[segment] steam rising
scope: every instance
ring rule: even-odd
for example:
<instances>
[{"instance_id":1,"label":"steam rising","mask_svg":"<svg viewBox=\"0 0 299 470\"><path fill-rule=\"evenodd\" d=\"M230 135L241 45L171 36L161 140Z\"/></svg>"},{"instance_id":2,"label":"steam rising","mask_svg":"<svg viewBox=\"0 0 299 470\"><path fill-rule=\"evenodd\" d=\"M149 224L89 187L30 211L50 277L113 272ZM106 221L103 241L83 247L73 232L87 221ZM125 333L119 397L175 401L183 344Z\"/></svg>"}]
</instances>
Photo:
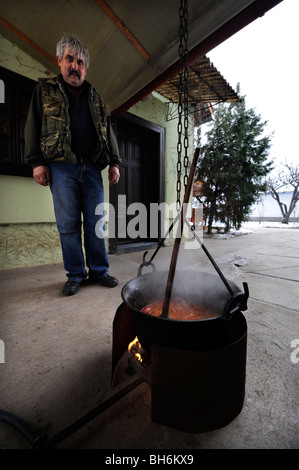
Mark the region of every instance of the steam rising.
<instances>
[{"instance_id":1,"label":"steam rising","mask_svg":"<svg viewBox=\"0 0 299 470\"><path fill-rule=\"evenodd\" d=\"M229 292L217 274L212 274L205 272L186 270L177 270L175 274L172 293L170 300L184 302L210 308L220 316L223 312L225 306L230 297ZM134 309L139 310L152 302L164 300L166 286L168 275L168 271L160 271L149 274L142 275L128 282L124 288L122 294L125 301ZM230 284L235 293L239 291L238 287L232 283Z\"/></svg>"}]
</instances>

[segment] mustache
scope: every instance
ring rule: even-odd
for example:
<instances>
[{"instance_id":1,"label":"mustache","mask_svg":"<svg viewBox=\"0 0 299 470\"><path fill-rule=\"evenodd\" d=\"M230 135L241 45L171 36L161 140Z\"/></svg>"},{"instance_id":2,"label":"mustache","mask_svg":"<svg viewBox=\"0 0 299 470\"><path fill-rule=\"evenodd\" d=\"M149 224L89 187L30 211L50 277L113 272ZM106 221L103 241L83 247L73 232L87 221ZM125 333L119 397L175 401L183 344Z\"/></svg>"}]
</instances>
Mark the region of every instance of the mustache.
<instances>
[{"instance_id":1,"label":"mustache","mask_svg":"<svg viewBox=\"0 0 299 470\"><path fill-rule=\"evenodd\" d=\"M72 69L68 72L68 76L74 75L78 77L80 80L81 76L80 73L76 70Z\"/></svg>"}]
</instances>

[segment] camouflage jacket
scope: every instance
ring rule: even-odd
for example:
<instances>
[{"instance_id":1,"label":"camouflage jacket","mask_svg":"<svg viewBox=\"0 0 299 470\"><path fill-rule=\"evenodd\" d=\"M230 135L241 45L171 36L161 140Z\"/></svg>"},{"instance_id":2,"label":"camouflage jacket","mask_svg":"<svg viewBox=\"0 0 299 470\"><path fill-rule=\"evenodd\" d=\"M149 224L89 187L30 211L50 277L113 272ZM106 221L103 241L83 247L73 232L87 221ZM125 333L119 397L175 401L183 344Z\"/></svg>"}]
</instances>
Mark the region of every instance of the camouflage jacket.
<instances>
[{"instance_id":1,"label":"camouflage jacket","mask_svg":"<svg viewBox=\"0 0 299 470\"><path fill-rule=\"evenodd\" d=\"M47 165L54 161L61 161L69 163L77 163L76 155L72 152L71 147L70 119L68 111L68 100L62 82L61 76L53 78L40 79L34 90L28 114L25 129L25 161L34 167L42 165ZM120 160L117 143L111 124L110 118L105 105L99 93L87 82L88 88L88 98L90 106L92 118L98 135L100 144L95 152L89 157L87 161L96 163L103 169L108 165L115 166L119 166Z\"/></svg>"}]
</instances>

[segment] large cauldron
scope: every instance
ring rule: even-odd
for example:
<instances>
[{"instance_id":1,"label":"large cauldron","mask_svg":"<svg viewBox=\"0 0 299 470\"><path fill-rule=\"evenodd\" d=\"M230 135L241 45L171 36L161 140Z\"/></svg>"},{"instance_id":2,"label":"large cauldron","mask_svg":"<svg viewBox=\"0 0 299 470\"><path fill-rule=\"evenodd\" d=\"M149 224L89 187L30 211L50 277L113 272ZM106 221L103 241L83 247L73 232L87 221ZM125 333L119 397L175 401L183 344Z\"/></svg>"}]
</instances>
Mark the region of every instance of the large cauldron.
<instances>
[{"instance_id":1,"label":"large cauldron","mask_svg":"<svg viewBox=\"0 0 299 470\"><path fill-rule=\"evenodd\" d=\"M140 311L143 307L153 302L164 300L165 291L168 275L166 271L152 273L138 276L127 283L122 290L122 298L132 312L136 333L143 348L150 353L151 343L174 348L192 350L213 350L231 343L234 341L235 332L239 330L240 323L245 322L241 310L247 310L248 287L244 282L244 294L234 283L229 282L233 296L228 290L218 275L202 272L181 270L176 272L172 292L171 300L188 302L203 307L207 307L213 310L218 316L202 320L188 321L156 317Z\"/></svg>"}]
</instances>

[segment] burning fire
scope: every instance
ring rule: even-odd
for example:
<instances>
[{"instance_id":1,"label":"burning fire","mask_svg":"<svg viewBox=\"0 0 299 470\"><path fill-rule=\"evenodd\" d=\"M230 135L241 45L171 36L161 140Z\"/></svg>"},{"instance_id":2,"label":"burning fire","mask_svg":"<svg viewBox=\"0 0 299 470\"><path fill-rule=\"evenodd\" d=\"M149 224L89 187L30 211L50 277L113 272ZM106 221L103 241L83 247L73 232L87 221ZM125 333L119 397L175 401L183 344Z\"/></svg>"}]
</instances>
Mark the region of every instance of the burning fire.
<instances>
[{"instance_id":1,"label":"burning fire","mask_svg":"<svg viewBox=\"0 0 299 470\"><path fill-rule=\"evenodd\" d=\"M134 340L128 345L128 351L133 355L134 355L138 362L142 363L143 361L142 356L140 352L142 349L142 348L137 336L136 336Z\"/></svg>"}]
</instances>

